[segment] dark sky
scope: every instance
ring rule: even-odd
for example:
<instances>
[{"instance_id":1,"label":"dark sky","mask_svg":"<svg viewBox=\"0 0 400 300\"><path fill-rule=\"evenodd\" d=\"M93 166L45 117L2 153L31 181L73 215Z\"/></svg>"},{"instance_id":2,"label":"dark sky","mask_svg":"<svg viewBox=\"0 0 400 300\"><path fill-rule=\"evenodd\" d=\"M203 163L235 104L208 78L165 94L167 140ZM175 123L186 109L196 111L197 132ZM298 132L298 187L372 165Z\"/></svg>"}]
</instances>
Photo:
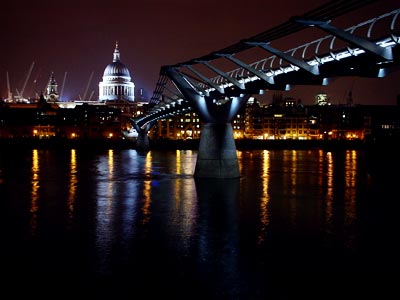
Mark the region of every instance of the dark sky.
<instances>
[{"instance_id":1,"label":"dark sky","mask_svg":"<svg viewBox=\"0 0 400 300\"><path fill-rule=\"evenodd\" d=\"M257 0L248 1L242 0L221 1L211 0L194 1L180 0L149 0L133 1L123 0L93 1L77 0L41 1L13 1L7 0L0 3L0 34L1 38L0 79L0 94L3 98L7 96L6 74L8 70L12 92L22 88L32 62L35 64L24 93L25 97L32 96L44 90L51 73L54 72L60 91L65 73L64 99L78 99L79 95L83 96L87 88L87 99L93 90L95 99L98 95L98 85L107 64L111 62L116 40L121 53L121 60L130 69L132 78L137 88L142 88L151 96L156 84L161 66L183 62L223 48L276 26L288 20L291 16L300 15L326 2L314 0L301 1L295 0L281 0L277 1ZM368 104L396 104L396 95L400 94L400 72L396 71L383 79L365 79L355 78L339 79L330 85L322 88L318 86L296 87L283 95L301 99L306 104L311 104L315 94L321 90L327 92L333 103L343 102L348 90L352 89L355 103ZM359 12L361 20L369 19L371 13L386 12L400 7L397 1L379 1L368 9ZM263 101L268 103L272 97L272 92L264 96Z\"/></svg>"}]
</instances>

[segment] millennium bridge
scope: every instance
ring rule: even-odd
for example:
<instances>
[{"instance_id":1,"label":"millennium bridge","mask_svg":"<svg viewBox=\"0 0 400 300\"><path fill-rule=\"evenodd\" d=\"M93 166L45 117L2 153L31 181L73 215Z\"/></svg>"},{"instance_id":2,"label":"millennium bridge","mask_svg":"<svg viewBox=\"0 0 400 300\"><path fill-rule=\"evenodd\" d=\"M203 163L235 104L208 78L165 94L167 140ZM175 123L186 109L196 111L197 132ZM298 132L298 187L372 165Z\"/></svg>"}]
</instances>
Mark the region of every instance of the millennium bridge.
<instances>
[{"instance_id":1,"label":"millennium bridge","mask_svg":"<svg viewBox=\"0 0 400 300\"><path fill-rule=\"evenodd\" d=\"M346 28L341 28L335 24L335 20L342 16L352 20L352 13L376 1L358 0L335 1L320 6L300 16L294 16L282 24L230 46L184 62L161 67L159 78L149 104L149 109L143 116L130 120L139 133L137 144L138 150L148 150L149 144L147 133L158 119L163 119L195 110L204 124L201 136L194 176L201 178L236 178L240 176L235 143L231 123L239 110L252 95L262 94L269 90L289 90L292 85L326 85L335 78L349 76L380 78L399 68L400 62L400 30L399 21L400 8L392 10ZM282 40L301 44L286 50L282 50ZM304 43L298 43L305 37L318 37Z\"/></svg>"}]
</instances>

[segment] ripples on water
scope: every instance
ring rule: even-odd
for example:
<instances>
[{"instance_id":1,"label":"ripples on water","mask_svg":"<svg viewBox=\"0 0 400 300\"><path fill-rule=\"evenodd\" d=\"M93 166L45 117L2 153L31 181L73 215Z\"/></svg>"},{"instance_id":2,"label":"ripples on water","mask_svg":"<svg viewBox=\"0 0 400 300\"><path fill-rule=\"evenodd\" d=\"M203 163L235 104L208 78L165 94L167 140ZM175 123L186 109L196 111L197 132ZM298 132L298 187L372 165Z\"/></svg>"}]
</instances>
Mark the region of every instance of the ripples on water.
<instances>
[{"instance_id":1,"label":"ripples on water","mask_svg":"<svg viewBox=\"0 0 400 300\"><path fill-rule=\"evenodd\" d=\"M358 299L360 295L387 295L393 278L389 273L399 271L392 202L384 200L394 192L375 174L370 174L363 151L347 150L333 152L318 150L288 150L238 151L241 178L227 180L193 179L197 151L153 151L142 155L133 150L113 150L93 152L78 150L19 150L0 152L0 184L2 231L2 262L7 279L4 283L16 296L27 293L44 297L50 297L83 293L96 297L151 299L160 293L165 297L188 299L254 299L343 298L342 292L350 299Z\"/></svg>"}]
</instances>

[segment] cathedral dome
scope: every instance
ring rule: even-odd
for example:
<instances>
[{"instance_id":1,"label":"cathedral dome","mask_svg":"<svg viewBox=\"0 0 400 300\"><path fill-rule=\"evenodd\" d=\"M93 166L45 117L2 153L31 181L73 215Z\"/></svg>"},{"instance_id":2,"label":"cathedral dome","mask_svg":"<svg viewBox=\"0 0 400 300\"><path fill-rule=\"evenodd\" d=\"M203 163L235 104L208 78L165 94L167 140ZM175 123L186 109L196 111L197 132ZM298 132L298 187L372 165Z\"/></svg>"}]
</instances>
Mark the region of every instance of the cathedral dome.
<instances>
[{"instance_id":1,"label":"cathedral dome","mask_svg":"<svg viewBox=\"0 0 400 300\"><path fill-rule=\"evenodd\" d=\"M116 44L116 45L113 56L113 62L107 65L104 71L103 78L107 77L110 79L117 77L125 77L129 82L131 78L129 69L120 61L120 53L118 48L118 44Z\"/></svg>"},{"instance_id":2,"label":"cathedral dome","mask_svg":"<svg viewBox=\"0 0 400 300\"><path fill-rule=\"evenodd\" d=\"M130 101L134 101L134 90L135 86L131 79L130 71L120 60L120 53L118 47L118 43L116 43L112 63L108 64L105 68L102 80L99 84L99 101L112 101L117 100Z\"/></svg>"},{"instance_id":3,"label":"cathedral dome","mask_svg":"<svg viewBox=\"0 0 400 300\"><path fill-rule=\"evenodd\" d=\"M106 77L112 77L116 76L121 77L129 77L130 79L130 74L129 70L124 64L119 61L115 61L107 65L107 66L105 69L103 76Z\"/></svg>"}]
</instances>

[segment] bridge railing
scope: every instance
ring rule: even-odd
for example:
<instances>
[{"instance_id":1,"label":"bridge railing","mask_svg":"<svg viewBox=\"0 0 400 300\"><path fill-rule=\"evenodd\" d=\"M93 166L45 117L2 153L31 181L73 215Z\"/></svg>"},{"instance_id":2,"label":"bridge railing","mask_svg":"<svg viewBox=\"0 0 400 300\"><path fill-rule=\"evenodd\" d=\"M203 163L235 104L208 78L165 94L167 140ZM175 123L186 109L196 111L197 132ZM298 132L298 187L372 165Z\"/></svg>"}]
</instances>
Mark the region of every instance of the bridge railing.
<instances>
[{"instance_id":1,"label":"bridge railing","mask_svg":"<svg viewBox=\"0 0 400 300\"><path fill-rule=\"evenodd\" d=\"M182 96L172 80L166 75L165 68L174 68L184 76L186 80L191 82L192 86L200 91L208 93L219 89L222 90L229 87L233 87L233 80L240 84L244 84L261 79L248 69L250 68L269 78L273 78L278 75L299 70L298 66L290 61L269 53L269 57L265 57L265 49L260 50L259 43L269 44L273 41L278 43L282 39L286 39L301 30L308 28L291 20L278 26L238 43L196 59L170 66L161 67L160 76L151 99L147 116L142 116L139 122L143 124L177 113L184 113L192 109ZM324 36L282 52L283 54L304 62L309 67L322 65L335 60L340 60L347 57L359 55L365 51L357 47L352 47L346 42L331 34ZM389 47L400 42L399 18L400 8L344 29L349 34L362 36L366 39L372 41L381 47ZM306 18L327 22L350 11L376 1L370 0L340 0L330 2L303 15ZM231 65L235 58L249 57L251 58L241 60L246 67L232 68L220 68L219 70L222 75L212 76L219 65L227 62ZM262 53L259 60L253 53L256 49ZM317 32L321 35L321 31L314 27L311 37ZM252 59L254 62L246 63Z\"/></svg>"},{"instance_id":2,"label":"bridge railing","mask_svg":"<svg viewBox=\"0 0 400 300\"><path fill-rule=\"evenodd\" d=\"M332 35L327 35L315 40L285 51L284 53L305 61L310 65L319 65L334 60L340 60L342 57L355 56L365 52L358 48L354 48L347 44L338 40L336 36ZM375 40L378 45L385 47L400 43L399 26L399 20L400 8L360 23L344 30L347 32L361 36L360 33L364 28L363 36L369 40ZM268 76L272 77L286 72L297 71L299 68L274 55L268 57L249 64L249 66L264 73ZM229 77L238 78L244 83L254 80L260 79L244 68L240 67L226 72ZM214 83L222 86L227 84L229 87L229 84L223 76L219 75L209 79ZM378 25L382 21L389 21L384 24L385 28ZM204 83L200 83L200 87L207 88Z\"/></svg>"}]
</instances>

